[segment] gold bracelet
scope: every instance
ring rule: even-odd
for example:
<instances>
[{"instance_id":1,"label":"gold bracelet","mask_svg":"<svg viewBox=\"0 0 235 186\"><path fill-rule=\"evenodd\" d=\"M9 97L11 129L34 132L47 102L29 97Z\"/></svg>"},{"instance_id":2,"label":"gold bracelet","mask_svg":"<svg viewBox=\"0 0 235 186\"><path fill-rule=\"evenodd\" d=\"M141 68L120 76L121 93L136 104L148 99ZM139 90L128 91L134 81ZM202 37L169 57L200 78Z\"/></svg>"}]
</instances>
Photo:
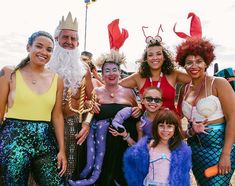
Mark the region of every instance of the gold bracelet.
<instances>
[{"instance_id":1,"label":"gold bracelet","mask_svg":"<svg viewBox=\"0 0 235 186\"><path fill-rule=\"evenodd\" d=\"M90 124L94 114L89 112L88 113L85 120L84 119L84 123L89 123Z\"/></svg>"}]
</instances>

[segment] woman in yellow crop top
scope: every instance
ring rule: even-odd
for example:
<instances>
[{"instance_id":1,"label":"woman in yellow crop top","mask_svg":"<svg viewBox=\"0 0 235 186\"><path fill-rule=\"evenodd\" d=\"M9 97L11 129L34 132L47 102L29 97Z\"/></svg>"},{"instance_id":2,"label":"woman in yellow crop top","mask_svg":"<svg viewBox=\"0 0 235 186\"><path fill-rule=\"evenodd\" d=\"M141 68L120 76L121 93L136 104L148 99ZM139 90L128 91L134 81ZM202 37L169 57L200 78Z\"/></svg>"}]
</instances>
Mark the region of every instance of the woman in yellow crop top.
<instances>
[{"instance_id":1,"label":"woman in yellow crop top","mask_svg":"<svg viewBox=\"0 0 235 186\"><path fill-rule=\"evenodd\" d=\"M39 31L34 33L29 37L27 46L28 56L14 69L5 66L0 72L0 162L0 168L1 172L0 183L6 186L15 185L27 185L27 181L29 176L29 172L31 172L37 184L45 186L50 185L58 186L65 185L64 181L62 177L67 167L67 162L65 154L64 139L64 125L61 104L62 106L63 81L54 73L45 68L52 54L54 45L53 38L50 34L44 31Z\"/></svg>"},{"instance_id":2,"label":"woman in yellow crop top","mask_svg":"<svg viewBox=\"0 0 235 186\"><path fill-rule=\"evenodd\" d=\"M207 75L206 71L208 67L215 58L214 51L214 45L208 40L197 37L191 37L178 46L176 59L182 67L184 67L192 80L189 84L187 84L182 92L183 93L182 110L184 115L191 124L186 132L188 138L188 142L192 149L192 169L198 185L204 185L208 186L213 185L229 185L235 168L235 145L234 141L235 137L235 95L233 90L229 83L225 79ZM216 164L218 165L219 170L217 175L209 178L204 177L204 170Z\"/></svg>"}]
</instances>

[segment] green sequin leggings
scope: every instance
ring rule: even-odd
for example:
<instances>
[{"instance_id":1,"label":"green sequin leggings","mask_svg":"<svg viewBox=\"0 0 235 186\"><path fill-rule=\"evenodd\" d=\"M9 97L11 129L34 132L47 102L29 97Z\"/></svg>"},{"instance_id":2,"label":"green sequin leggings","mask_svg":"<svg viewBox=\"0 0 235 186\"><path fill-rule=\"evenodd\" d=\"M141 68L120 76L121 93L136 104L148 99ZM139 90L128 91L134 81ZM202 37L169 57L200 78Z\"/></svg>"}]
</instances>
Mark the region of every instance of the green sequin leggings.
<instances>
[{"instance_id":1,"label":"green sequin leggings","mask_svg":"<svg viewBox=\"0 0 235 186\"><path fill-rule=\"evenodd\" d=\"M31 172L37 184L43 186L57 186L64 185L63 180L58 174L59 170L57 168L57 148L53 130L51 124L47 122L41 121L29 121L13 119L6 119L0 129L0 163L1 181L4 186L26 186L28 181L29 172Z\"/></svg>"}]
</instances>

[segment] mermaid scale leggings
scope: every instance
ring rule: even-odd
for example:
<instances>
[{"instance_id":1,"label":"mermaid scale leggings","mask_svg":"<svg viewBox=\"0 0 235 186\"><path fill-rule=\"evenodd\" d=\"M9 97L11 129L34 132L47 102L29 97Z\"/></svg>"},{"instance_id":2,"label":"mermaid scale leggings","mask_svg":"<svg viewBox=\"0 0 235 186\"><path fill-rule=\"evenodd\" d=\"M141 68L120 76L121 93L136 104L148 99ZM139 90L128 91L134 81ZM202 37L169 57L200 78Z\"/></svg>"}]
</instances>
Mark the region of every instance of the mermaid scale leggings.
<instances>
[{"instance_id":1,"label":"mermaid scale leggings","mask_svg":"<svg viewBox=\"0 0 235 186\"><path fill-rule=\"evenodd\" d=\"M54 134L52 128L50 124L46 122L36 121L28 121L13 119L7 119L1 127L0 132L0 166L2 174L2 181L4 186L26 186L28 181L29 172L32 171L33 176L35 180L38 185L49 186L57 186L64 185L62 178L58 175L57 164L57 149L55 141Z\"/></svg>"},{"instance_id":2,"label":"mermaid scale leggings","mask_svg":"<svg viewBox=\"0 0 235 186\"><path fill-rule=\"evenodd\" d=\"M192 137L188 139L188 142L191 147L192 151L192 165L193 163L192 170L198 184L198 185L203 186L226 186L230 184L230 181L235 168L235 145L234 143L233 148L231 152L231 165L232 169L230 173L229 174L221 175L217 175L210 178L206 178L203 173L205 169L216 164L218 164L220 155L222 151L222 149L224 142L224 127L220 127L216 126L218 124L214 124L214 128L213 130L208 130L209 135L203 134L199 134L196 136ZM209 125L209 127L213 127L213 126Z\"/></svg>"}]
</instances>

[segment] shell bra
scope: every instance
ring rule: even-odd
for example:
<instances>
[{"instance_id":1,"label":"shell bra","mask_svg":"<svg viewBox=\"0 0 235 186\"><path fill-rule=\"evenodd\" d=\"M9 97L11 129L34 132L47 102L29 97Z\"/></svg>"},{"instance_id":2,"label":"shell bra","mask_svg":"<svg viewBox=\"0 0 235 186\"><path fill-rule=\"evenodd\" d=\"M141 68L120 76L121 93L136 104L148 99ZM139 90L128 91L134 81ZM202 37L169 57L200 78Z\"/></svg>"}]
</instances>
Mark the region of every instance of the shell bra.
<instances>
[{"instance_id":1,"label":"shell bra","mask_svg":"<svg viewBox=\"0 0 235 186\"><path fill-rule=\"evenodd\" d=\"M224 117L224 116L219 98L213 95L212 94L212 85L214 81L214 78L212 81L210 91L211 89L211 95L208 96L208 93L206 89L205 93L206 91L206 97L199 100L194 106L190 104L184 99L182 103L182 111L185 117L189 120L190 120L195 117L196 121L202 121L206 119L207 117L208 121L211 121ZM184 95L186 95L188 91L190 85L188 84L186 87Z\"/></svg>"}]
</instances>

